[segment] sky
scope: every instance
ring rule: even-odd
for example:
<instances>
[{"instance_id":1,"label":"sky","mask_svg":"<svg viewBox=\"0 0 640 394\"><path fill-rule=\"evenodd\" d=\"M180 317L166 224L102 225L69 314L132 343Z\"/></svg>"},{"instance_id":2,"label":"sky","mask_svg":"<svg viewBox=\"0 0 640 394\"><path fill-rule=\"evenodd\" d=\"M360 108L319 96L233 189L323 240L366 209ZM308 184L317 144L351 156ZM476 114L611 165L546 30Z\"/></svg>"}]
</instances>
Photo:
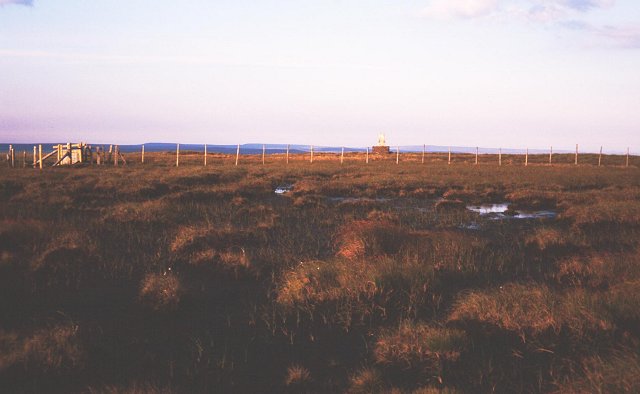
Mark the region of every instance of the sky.
<instances>
[{"instance_id":1,"label":"sky","mask_svg":"<svg viewBox=\"0 0 640 394\"><path fill-rule=\"evenodd\" d=\"M522 148L571 147L578 143L586 149L598 148L640 151L640 0L219 0L107 0L0 0L0 142L75 141L114 143L175 142L221 144L250 143L281 143L335 146L364 146L376 144L379 133L384 133L390 145L441 145Z\"/></svg>"}]
</instances>

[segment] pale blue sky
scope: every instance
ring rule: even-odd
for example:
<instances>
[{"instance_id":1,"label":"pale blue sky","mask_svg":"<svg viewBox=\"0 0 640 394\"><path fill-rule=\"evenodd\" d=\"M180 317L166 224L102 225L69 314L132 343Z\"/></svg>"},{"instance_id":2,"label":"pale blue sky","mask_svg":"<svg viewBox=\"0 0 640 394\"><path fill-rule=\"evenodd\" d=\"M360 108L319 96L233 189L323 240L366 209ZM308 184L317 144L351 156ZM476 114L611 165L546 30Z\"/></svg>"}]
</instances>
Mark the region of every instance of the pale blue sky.
<instances>
[{"instance_id":1,"label":"pale blue sky","mask_svg":"<svg viewBox=\"0 0 640 394\"><path fill-rule=\"evenodd\" d=\"M569 147L576 143L590 147L640 150L640 1L634 0L422 0L224 1L0 0L0 142L18 142L66 140L126 143L154 141L215 144L251 142L361 146L375 143L381 131L394 146L419 144L545 148L550 145Z\"/></svg>"}]
</instances>

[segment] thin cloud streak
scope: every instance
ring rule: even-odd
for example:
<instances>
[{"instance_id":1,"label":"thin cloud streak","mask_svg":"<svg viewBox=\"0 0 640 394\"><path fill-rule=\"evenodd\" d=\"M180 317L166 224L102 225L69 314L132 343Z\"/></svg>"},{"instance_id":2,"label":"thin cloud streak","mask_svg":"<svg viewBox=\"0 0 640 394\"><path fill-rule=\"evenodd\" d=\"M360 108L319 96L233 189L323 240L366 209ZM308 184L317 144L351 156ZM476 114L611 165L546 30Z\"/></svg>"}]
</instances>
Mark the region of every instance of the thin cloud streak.
<instances>
[{"instance_id":1,"label":"thin cloud streak","mask_svg":"<svg viewBox=\"0 0 640 394\"><path fill-rule=\"evenodd\" d=\"M29 7L33 6L34 1L32 0L0 0L0 6L11 5L18 5L29 6Z\"/></svg>"},{"instance_id":2,"label":"thin cloud streak","mask_svg":"<svg viewBox=\"0 0 640 394\"><path fill-rule=\"evenodd\" d=\"M33 50L22 50L0 49L0 56L18 58L45 59L50 59L82 64L90 63L128 65L161 64L192 65L206 65L222 67L267 68L315 69L343 69L366 70L380 70L384 67L362 64L346 64L320 63L316 64L293 62L278 62L266 63L234 61L228 61L201 56L189 57L191 56L151 56L129 55L111 55L68 53Z\"/></svg>"}]
</instances>

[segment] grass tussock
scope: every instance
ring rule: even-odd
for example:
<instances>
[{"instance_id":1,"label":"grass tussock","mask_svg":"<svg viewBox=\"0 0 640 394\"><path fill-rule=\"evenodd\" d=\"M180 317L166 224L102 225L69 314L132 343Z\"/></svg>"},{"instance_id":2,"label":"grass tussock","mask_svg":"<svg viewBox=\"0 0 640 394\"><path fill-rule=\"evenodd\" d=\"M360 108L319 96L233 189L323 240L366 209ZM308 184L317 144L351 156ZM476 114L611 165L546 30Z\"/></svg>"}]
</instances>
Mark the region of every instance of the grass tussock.
<instances>
[{"instance_id":1,"label":"grass tussock","mask_svg":"<svg viewBox=\"0 0 640 394\"><path fill-rule=\"evenodd\" d=\"M312 380L310 371L306 368L300 365L295 364L288 367L287 370L284 383L286 387L292 390L299 392L303 392L309 390L311 387Z\"/></svg>"},{"instance_id":2,"label":"grass tussock","mask_svg":"<svg viewBox=\"0 0 640 394\"><path fill-rule=\"evenodd\" d=\"M398 252L403 242L407 237L407 232L403 230L384 216L381 218L379 213L375 212L369 216L376 219L359 220L353 221L341 227L338 231L336 237L336 243L337 255L349 259L361 258L367 256L391 255Z\"/></svg>"},{"instance_id":3,"label":"grass tussock","mask_svg":"<svg viewBox=\"0 0 640 394\"><path fill-rule=\"evenodd\" d=\"M434 327L423 324L413 324L405 323L397 329L386 329L381 332L376 342L374 353L376 361L382 364L399 366L405 368L427 368L439 374L441 370L443 361L456 361L460 355L469 345L469 341L464 331L458 329Z\"/></svg>"},{"instance_id":4,"label":"grass tussock","mask_svg":"<svg viewBox=\"0 0 640 394\"><path fill-rule=\"evenodd\" d=\"M35 331L29 335L21 336L13 332L0 332L0 371L19 365L27 369L32 369L43 372L52 371L56 373L73 370L81 370L85 364L86 354L79 333L79 327L72 323L56 325Z\"/></svg>"},{"instance_id":5,"label":"grass tussock","mask_svg":"<svg viewBox=\"0 0 640 394\"><path fill-rule=\"evenodd\" d=\"M177 308L181 299L183 291L180 281L176 275L170 272L168 273L157 274L152 273L145 276L140 285L139 298L142 304L156 311L171 311Z\"/></svg>"},{"instance_id":6,"label":"grass tussock","mask_svg":"<svg viewBox=\"0 0 640 394\"><path fill-rule=\"evenodd\" d=\"M359 370L352 374L349 380L350 384L347 393L352 394L373 394L385 392L385 386L382 375L379 371L373 368L367 367Z\"/></svg>"},{"instance_id":7,"label":"grass tussock","mask_svg":"<svg viewBox=\"0 0 640 394\"><path fill-rule=\"evenodd\" d=\"M583 393L635 393L640 392L640 357L636 351L627 349L625 350L618 350L606 357L594 356L582 361L580 366L574 374L562 382L557 385L557 392L574 394Z\"/></svg>"},{"instance_id":8,"label":"grass tussock","mask_svg":"<svg viewBox=\"0 0 640 394\"><path fill-rule=\"evenodd\" d=\"M491 324L506 330L516 332L520 334L536 334L548 330L557 330L559 325L554 312L556 300L555 296L548 288L528 285L514 284L508 284L498 289L486 292L482 291L473 291L465 294L457 300L448 321L476 321Z\"/></svg>"}]
</instances>

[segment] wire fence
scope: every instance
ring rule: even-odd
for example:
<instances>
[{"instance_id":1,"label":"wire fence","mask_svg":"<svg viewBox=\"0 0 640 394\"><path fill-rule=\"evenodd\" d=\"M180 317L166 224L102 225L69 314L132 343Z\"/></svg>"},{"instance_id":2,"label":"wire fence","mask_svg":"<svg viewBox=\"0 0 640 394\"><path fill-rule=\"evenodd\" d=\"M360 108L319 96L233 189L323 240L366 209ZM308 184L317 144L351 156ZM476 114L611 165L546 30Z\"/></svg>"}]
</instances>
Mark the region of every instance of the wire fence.
<instances>
[{"instance_id":1,"label":"wire fence","mask_svg":"<svg viewBox=\"0 0 640 394\"><path fill-rule=\"evenodd\" d=\"M86 161L98 164L108 164L145 163L145 153L147 162L174 162L166 156L175 156L175 165L202 162L205 166L223 158L231 159L237 165L250 157L253 162L256 158L264 164L268 161L274 162L274 156L281 156L286 162L293 161L335 160L341 163L358 160L365 162L385 160L394 161L398 164L403 161L418 161L422 162L445 161L449 164L461 163L511 165L518 164L530 165L539 164L585 164L598 165L637 166L636 157L628 147L626 150L601 148L581 150L579 145L572 147L550 147L546 149L475 147L420 145L388 146L382 147L345 147L290 144L249 144L227 145L154 143L135 145L108 145L98 144L88 145L80 143L72 146L87 146L90 156ZM49 160L48 165L52 164L47 156L51 148L58 149L71 144L53 144L0 144L0 159L6 162L3 167L39 167L40 163ZM76 162L69 160L66 164ZM57 154L58 162L61 154Z\"/></svg>"}]
</instances>

